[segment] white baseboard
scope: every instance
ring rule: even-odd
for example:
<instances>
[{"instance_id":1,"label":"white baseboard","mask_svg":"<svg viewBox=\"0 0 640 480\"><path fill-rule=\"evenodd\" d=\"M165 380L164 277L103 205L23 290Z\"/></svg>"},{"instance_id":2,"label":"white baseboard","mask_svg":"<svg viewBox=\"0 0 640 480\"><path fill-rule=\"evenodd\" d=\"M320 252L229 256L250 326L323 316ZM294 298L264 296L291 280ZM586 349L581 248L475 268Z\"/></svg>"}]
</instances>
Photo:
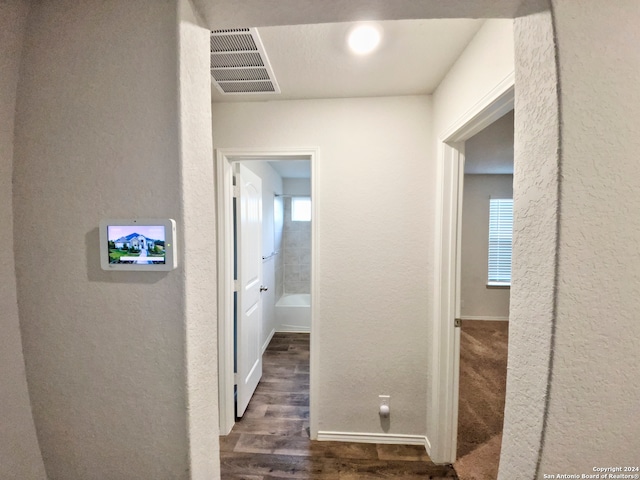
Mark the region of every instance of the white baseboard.
<instances>
[{"instance_id":1,"label":"white baseboard","mask_svg":"<svg viewBox=\"0 0 640 480\"><path fill-rule=\"evenodd\" d=\"M496 316L470 316L465 315L461 316L462 321L463 320L468 320L489 321L508 321L510 317Z\"/></svg>"},{"instance_id":2,"label":"white baseboard","mask_svg":"<svg viewBox=\"0 0 640 480\"><path fill-rule=\"evenodd\" d=\"M296 333L308 333L312 332L310 327L291 325L281 325L277 328L277 332Z\"/></svg>"},{"instance_id":3,"label":"white baseboard","mask_svg":"<svg viewBox=\"0 0 640 480\"><path fill-rule=\"evenodd\" d=\"M416 435L391 434L379 433L364 433L342 432L318 431L317 441L334 441L360 443L393 444L414 445L422 445L429 452L431 445L426 436Z\"/></svg>"},{"instance_id":4,"label":"white baseboard","mask_svg":"<svg viewBox=\"0 0 640 480\"><path fill-rule=\"evenodd\" d=\"M431 447L431 443L428 438L429 437L425 436L424 439L425 448L427 452L427 454L431 457L432 448Z\"/></svg>"},{"instance_id":5,"label":"white baseboard","mask_svg":"<svg viewBox=\"0 0 640 480\"><path fill-rule=\"evenodd\" d=\"M275 329L272 329L267 339L263 345L262 348L262 353L264 356L264 354L276 331Z\"/></svg>"}]
</instances>

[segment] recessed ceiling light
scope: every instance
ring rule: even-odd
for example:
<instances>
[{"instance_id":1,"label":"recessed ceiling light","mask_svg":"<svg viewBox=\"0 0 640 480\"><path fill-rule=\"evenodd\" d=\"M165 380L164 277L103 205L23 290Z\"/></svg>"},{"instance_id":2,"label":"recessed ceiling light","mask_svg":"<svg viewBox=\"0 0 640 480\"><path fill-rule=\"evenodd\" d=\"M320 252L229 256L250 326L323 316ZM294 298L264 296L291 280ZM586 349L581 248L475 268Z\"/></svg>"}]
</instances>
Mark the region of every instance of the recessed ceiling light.
<instances>
[{"instance_id":1,"label":"recessed ceiling light","mask_svg":"<svg viewBox=\"0 0 640 480\"><path fill-rule=\"evenodd\" d=\"M348 37L348 44L353 53L360 55L371 53L377 48L381 40L381 34L380 29L373 25L369 24L364 24L354 27L351 31Z\"/></svg>"}]
</instances>

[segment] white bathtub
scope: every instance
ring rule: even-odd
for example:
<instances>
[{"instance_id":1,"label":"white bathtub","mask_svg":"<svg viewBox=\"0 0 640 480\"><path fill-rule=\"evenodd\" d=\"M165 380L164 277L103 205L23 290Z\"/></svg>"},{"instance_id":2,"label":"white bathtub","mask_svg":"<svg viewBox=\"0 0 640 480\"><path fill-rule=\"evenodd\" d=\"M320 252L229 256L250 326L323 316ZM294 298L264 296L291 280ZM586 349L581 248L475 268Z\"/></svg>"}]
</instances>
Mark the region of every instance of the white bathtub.
<instances>
[{"instance_id":1,"label":"white bathtub","mask_svg":"<svg viewBox=\"0 0 640 480\"><path fill-rule=\"evenodd\" d=\"M275 314L277 326L276 330L282 332L311 332L311 294L284 294L277 302L275 306Z\"/></svg>"}]
</instances>

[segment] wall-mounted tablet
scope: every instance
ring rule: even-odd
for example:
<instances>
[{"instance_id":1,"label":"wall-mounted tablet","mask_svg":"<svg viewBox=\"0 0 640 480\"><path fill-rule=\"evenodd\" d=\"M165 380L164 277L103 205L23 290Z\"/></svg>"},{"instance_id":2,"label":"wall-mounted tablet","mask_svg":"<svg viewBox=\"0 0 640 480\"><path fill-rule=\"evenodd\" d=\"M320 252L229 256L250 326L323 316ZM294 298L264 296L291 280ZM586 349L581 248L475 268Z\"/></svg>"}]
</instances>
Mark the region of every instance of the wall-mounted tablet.
<instances>
[{"instance_id":1,"label":"wall-mounted tablet","mask_svg":"<svg viewBox=\"0 0 640 480\"><path fill-rule=\"evenodd\" d=\"M177 252L175 247L176 235L175 221L171 219L107 219L100 222L100 254L101 266L103 270L156 271L167 271L175 269L177 265Z\"/></svg>"}]
</instances>

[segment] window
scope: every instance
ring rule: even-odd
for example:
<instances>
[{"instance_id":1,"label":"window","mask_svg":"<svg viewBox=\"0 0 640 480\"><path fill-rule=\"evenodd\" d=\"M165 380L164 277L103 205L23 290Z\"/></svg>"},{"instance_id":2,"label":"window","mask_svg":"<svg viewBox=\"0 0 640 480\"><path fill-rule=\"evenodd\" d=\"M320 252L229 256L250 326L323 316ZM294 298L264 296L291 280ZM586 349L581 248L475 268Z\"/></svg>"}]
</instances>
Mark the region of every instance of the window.
<instances>
[{"instance_id":1,"label":"window","mask_svg":"<svg viewBox=\"0 0 640 480\"><path fill-rule=\"evenodd\" d=\"M291 202L291 221L311 221L311 199L308 197L292 197Z\"/></svg>"},{"instance_id":2,"label":"window","mask_svg":"<svg viewBox=\"0 0 640 480\"><path fill-rule=\"evenodd\" d=\"M511 280L512 234L513 228L513 199L495 198L490 198L489 236L488 259L488 286L510 286Z\"/></svg>"}]
</instances>

